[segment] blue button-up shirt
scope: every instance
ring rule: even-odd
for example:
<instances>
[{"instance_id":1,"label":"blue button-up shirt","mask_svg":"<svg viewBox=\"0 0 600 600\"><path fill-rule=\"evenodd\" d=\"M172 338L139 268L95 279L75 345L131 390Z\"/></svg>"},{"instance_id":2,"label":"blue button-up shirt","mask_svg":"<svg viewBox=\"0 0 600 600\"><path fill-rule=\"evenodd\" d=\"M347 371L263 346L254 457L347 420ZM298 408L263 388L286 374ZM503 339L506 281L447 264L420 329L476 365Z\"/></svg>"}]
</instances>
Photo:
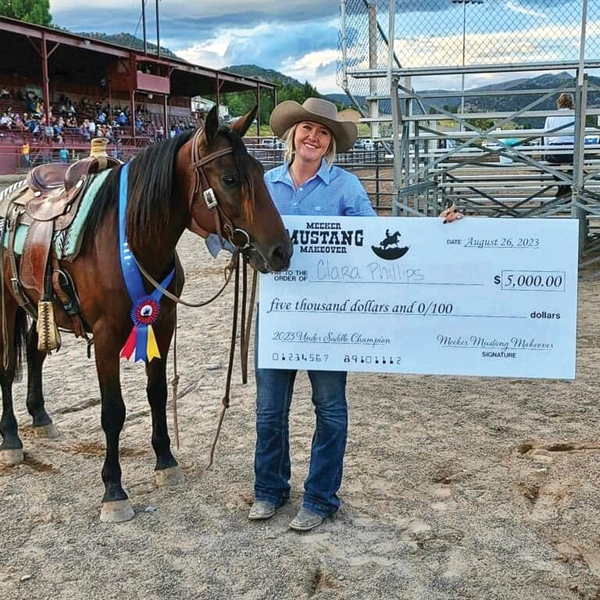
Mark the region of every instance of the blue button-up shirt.
<instances>
[{"instance_id":1,"label":"blue button-up shirt","mask_svg":"<svg viewBox=\"0 0 600 600\"><path fill-rule=\"evenodd\" d=\"M326 162L322 159L322 164L316 175L296 188L289 172L289 165L286 163L267 172L264 177L265 183L281 215L365 216L377 216L373 208L364 188L356 176L336 166L328 167Z\"/></svg>"}]
</instances>

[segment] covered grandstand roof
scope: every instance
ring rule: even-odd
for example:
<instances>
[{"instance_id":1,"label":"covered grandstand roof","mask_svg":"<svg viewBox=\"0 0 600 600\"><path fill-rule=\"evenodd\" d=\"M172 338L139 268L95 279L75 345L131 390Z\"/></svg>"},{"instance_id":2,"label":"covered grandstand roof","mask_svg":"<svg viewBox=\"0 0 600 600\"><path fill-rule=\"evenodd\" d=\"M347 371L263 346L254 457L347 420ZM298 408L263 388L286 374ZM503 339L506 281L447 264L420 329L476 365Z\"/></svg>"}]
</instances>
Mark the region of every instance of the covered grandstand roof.
<instances>
[{"instance_id":1,"label":"covered grandstand roof","mask_svg":"<svg viewBox=\"0 0 600 600\"><path fill-rule=\"evenodd\" d=\"M142 51L75 34L65 31L36 25L0 16L0 48L0 73L30 80L41 80L41 75L39 46L42 40L46 40L48 56L48 79L73 79L83 84L97 85L98 79L109 71L109 66L117 61L150 64L170 74L170 95L191 97L216 93L217 80L219 84L219 93L250 90L261 88L274 89L277 85L258 79L237 75L224 71L192 64L183 60L164 57L158 58L152 54L146 54Z\"/></svg>"}]
</instances>

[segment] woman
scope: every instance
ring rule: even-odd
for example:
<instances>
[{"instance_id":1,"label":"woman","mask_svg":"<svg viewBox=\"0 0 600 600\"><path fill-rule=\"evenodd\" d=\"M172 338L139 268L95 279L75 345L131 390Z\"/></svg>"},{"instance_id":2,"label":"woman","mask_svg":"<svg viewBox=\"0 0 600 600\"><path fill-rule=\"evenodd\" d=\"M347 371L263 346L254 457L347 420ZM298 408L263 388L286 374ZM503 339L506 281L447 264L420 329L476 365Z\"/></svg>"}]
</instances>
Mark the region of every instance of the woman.
<instances>
[{"instance_id":1,"label":"woman","mask_svg":"<svg viewBox=\"0 0 600 600\"><path fill-rule=\"evenodd\" d=\"M549 137L545 137L544 142L546 146L553 146L558 153L547 154L545 158L550 164L573 164L573 154L574 136L573 132L574 120L574 115L557 115L546 118L544 130L549 131L563 126L563 129L553 133ZM561 111L571 111L575 108L573 96L569 93L562 93L559 97L557 103L557 108ZM563 183L557 186L556 199L571 194L571 186ZM564 172L572 176L572 170L569 169ZM557 176L553 176L556 181L562 181ZM561 146L565 147L561 153Z\"/></svg>"},{"instance_id":2,"label":"woman","mask_svg":"<svg viewBox=\"0 0 600 600\"><path fill-rule=\"evenodd\" d=\"M325 100L310 97L301 105L292 101L286 101L276 107L270 119L272 131L286 142L285 163L265 174L265 182L281 215L355 216L376 216L369 199L357 177L332 164L336 152L345 152L352 148L357 136L357 127L354 123L338 121L336 105ZM316 427L313 438L309 472L304 484L305 492L300 510L290 524L291 529L302 531L312 530L322 523L325 517L335 514L340 505L337 493L341 484L348 423L346 396L346 372L308 371L312 387L312 399L316 414ZM289 414L296 371L256 368L257 399L257 442L255 456L255 502L248 515L251 520L269 519L290 498Z\"/></svg>"}]
</instances>

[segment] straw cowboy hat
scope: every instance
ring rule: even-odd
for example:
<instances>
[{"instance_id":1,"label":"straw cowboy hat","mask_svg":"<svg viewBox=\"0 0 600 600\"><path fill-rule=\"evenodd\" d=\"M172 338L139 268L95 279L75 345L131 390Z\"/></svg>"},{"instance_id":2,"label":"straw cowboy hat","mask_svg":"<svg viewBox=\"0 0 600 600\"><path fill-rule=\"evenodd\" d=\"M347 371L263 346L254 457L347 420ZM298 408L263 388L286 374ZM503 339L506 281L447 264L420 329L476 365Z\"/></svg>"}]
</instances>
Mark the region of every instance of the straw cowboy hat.
<instances>
[{"instance_id":1,"label":"straw cowboy hat","mask_svg":"<svg viewBox=\"0 0 600 600\"><path fill-rule=\"evenodd\" d=\"M298 122L307 121L315 122L324 125L332 131L335 139L338 152L346 152L353 146L358 133L356 125L351 122L338 120L338 112L336 106L331 102L317 98L309 98L301 105L294 101L285 101L278 105L273 112L270 119L270 126L276 136L282 138L289 129Z\"/></svg>"}]
</instances>

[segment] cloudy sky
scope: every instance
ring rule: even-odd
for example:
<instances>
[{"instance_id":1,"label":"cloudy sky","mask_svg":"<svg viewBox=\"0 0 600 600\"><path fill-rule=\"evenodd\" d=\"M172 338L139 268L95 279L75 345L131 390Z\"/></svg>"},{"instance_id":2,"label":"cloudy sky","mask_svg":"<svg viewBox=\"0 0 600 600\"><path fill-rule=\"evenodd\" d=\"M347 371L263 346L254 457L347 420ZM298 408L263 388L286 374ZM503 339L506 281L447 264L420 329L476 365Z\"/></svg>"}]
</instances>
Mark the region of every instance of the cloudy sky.
<instances>
[{"instance_id":1,"label":"cloudy sky","mask_svg":"<svg viewBox=\"0 0 600 600\"><path fill-rule=\"evenodd\" d=\"M162 0L159 4L161 43L185 59L198 64L219 68L237 64L253 64L278 70L301 81L308 80L323 93L340 92L335 77L340 23L338 0ZM581 0L468 0L466 6L459 0L397 0L395 49L406 66L461 64L463 43L467 62L520 62L525 57L541 60L575 59L578 50ZM125 32L142 36L140 21L142 0L105 0L97 6L86 0L49 0L54 23L74 31ZM357 14L350 11L348 18L348 37L354 44L350 53L356 65L364 64L368 50L364 12ZM600 0L591 0L588 21L588 39L593 48L600 45ZM146 0L148 41L156 42L155 0ZM448 81L430 79L418 87L458 88L459 78ZM482 76L469 80L467 87L488 83L490 79ZM380 23L387 32L387 14L380 10ZM363 7L363 0L347 0L349 7ZM388 7L388 0L377 0L381 7Z\"/></svg>"},{"instance_id":2,"label":"cloudy sky","mask_svg":"<svg viewBox=\"0 0 600 600\"><path fill-rule=\"evenodd\" d=\"M161 44L185 59L198 64L219 68L236 64L256 64L262 67L276 69L301 80L309 80L323 92L337 91L335 80L339 23L339 0L212 0L206 1L176 0L161 0L159 4ZM108 33L128 32L143 37L140 23L141 0L104 0L95 7L84 0L50 0L53 23L74 31L102 31ZM156 42L155 0L147 0L146 9L148 40Z\"/></svg>"}]
</instances>

